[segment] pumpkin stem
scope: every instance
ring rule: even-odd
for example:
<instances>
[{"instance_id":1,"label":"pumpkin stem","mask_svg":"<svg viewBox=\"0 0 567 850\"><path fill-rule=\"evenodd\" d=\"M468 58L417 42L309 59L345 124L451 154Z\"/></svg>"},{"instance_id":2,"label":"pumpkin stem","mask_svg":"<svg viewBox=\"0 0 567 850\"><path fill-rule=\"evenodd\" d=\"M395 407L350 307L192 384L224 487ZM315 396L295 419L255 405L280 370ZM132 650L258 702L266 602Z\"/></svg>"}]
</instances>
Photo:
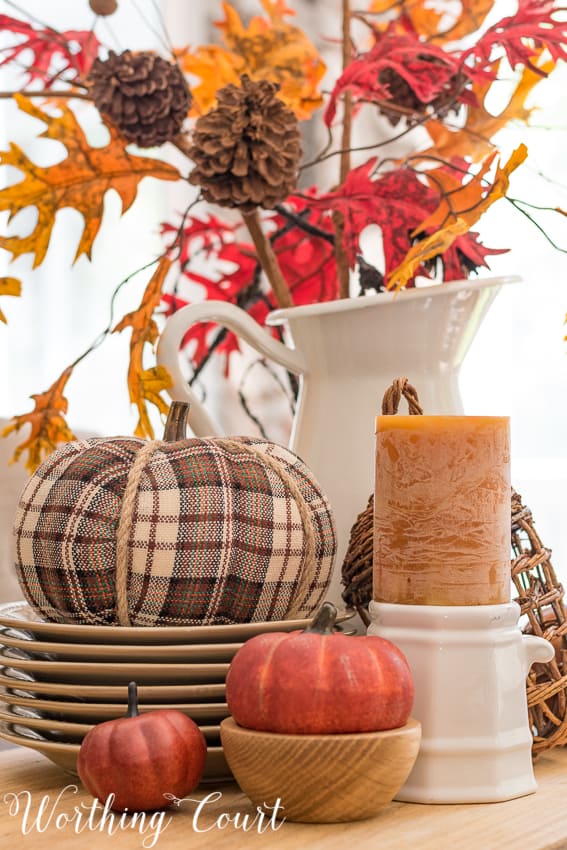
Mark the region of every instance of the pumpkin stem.
<instances>
[{"instance_id":1,"label":"pumpkin stem","mask_svg":"<svg viewBox=\"0 0 567 850\"><path fill-rule=\"evenodd\" d=\"M315 616L310 625L303 631L310 633L316 633L325 635L329 634L333 634L336 619L338 611L334 604L330 602L325 602Z\"/></svg>"},{"instance_id":2,"label":"pumpkin stem","mask_svg":"<svg viewBox=\"0 0 567 850\"><path fill-rule=\"evenodd\" d=\"M133 681L129 683L128 688L128 707L126 717L130 718L134 717L139 716L138 704L137 683Z\"/></svg>"},{"instance_id":3,"label":"pumpkin stem","mask_svg":"<svg viewBox=\"0 0 567 850\"><path fill-rule=\"evenodd\" d=\"M190 406L187 402L173 401L170 406L164 430L164 435L163 439L166 441L176 441L186 439L187 423Z\"/></svg>"}]
</instances>

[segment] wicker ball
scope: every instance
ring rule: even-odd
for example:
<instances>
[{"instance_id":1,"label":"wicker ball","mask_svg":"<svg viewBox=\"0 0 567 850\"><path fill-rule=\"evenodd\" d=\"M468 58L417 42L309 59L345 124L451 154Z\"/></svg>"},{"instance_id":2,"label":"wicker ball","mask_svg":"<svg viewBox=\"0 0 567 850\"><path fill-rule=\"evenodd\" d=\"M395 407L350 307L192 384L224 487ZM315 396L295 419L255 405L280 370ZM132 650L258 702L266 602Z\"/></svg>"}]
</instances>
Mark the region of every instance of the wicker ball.
<instances>
[{"instance_id":1,"label":"wicker ball","mask_svg":"<svg viewBox=\"0 0 567 850\"><path fill-rule=\"evenodd\" d=\"M107 60L95 59L87 79L91 97L99 110L121 133L127 140L143 147L157 146L174 139L180 132L191 102L191 95L184 77L178 65L167 61L152 51L133 52L128 49L120 54L110 51Z\"/></svg>"},{"instance_id":2,"label":"wicker ball","mask_svg":"<svg viewBox=\"0 0 567 850\"><path fill-rule=\"evenodd\" d=\"M243 74L240 86L229 84L217 93L218 106L199 118L194 129L192 146L188 153L196 165L189 177L190 182L200 186L204 199L222 206L237 207L246 211L261 206L270 210L296 188L301 149L297 117L276 95L279 86L268 81L253 81Z\"/></svg>"},{"instance_id":3,"label":"wicker ball","mask_svg":"<svg viewBox=\"0 0 567 850\"><path fill-rule=\"evenodd\" d=\"M309 616L321 602L328 585L336 548L335 526L328 503L309 470L294 453L276 444L250 438L153 441L116 437L69 442L51 454L30 479L21 496L14 527L16 570L26 600L46 619L58 622L147 626L217 624L258 621Z\"/></svg>"},{"instance_id":4,"label":"wicker ball","mask_svg":"<svg viewBox=\"0 0 567 850\"><path fill-rule=\"evenodd\" d=\"M528 672L527 691L529 719L534 739L534 753L567 743L567 648L565 636L567 632L567 615L563 601L564 589L558 580L551 562L551 551L543 545L536 531L532 514L528 507L524 506L520 495L512 491L512 548L515 556L511 565L512 580L517 594L516 601L519 605L525 622L524 631L545 638L551 642L555 649L555 658L544 664L535 663Z\"/></svg>"}]
</instances>

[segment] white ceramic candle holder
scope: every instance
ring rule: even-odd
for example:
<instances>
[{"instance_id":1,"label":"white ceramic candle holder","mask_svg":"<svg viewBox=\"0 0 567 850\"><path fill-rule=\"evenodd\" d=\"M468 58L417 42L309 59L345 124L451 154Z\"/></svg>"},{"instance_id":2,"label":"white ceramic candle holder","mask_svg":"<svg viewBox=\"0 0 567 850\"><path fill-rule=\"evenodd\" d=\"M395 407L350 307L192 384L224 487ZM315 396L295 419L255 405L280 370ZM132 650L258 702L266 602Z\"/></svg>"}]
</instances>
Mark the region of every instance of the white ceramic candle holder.
<instances>
[{"instance_id":1,"label":"white ceramic candle holder","mask_svg":"<svg viewBox=\"0 0 567 850\"><path fill-rule=\"evenodd\" d=\"M536 790L531 758L532 736L529 729L526 690L526 675L533 662L548 662L554 655L552 644L540 637L523 635L518 625L520 610L516 603L475 606L425 606L370 602L371 622L367 633L387 638L406 654L415 683L415 700L412 715L422 724L422 740L417 761L406 783L396 796L397 800L427 803L474 803L502 801L532 793Z\"/></svg>"}]
</instances>

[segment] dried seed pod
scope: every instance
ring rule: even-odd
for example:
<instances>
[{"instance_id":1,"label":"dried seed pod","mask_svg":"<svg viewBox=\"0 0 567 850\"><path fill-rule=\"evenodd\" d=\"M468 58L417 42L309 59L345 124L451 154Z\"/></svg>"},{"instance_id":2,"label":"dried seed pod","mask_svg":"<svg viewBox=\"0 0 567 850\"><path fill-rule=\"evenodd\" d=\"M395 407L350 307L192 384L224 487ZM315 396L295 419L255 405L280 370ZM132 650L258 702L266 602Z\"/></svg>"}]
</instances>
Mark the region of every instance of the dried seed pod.
<instances>
[{"instance_id":1,"label":"dried seed pod","mask_svg":"<svg viewBox=\"0 0 567 850\"><path fill-rule=\"evenodd\" d=\"M143 147L152 147L174 139L180 131L191 102L191 95L184 77L178 65L169 62L152 51L134 52L127 50L120 54L110 52L107 60L95 59L87 80L91 95L98 109L121 133L126 139Z\"/></svg>"},{"instance_id":2,"label":"dried seed pod","mask_svg":"<svg viewBox=\"0 0 567 850\"><path fill-rule=\"evenodd\" d=\"M252 81L245 74L241 79L241 87L231 84L217 92L218 106L199 118L196 123L189 155L196 165L189 178L192 183L201 186L204 199L220 205L250 210L260 206L270 210L295 189L301 152L300 135L296 115L276 96L278 85L264 80Z\"/></svg>"},{"instance_id":3,"label":"dried seed pod","mask_svg":"<svg viewBox=\"0 0 567 850\"><path fill-rule=\"evenodd\" d=\"M94 13L100 16L108 16L113 14L117 9L117 0L89 0L89 5Z\"/></svg>"}]
</instances>

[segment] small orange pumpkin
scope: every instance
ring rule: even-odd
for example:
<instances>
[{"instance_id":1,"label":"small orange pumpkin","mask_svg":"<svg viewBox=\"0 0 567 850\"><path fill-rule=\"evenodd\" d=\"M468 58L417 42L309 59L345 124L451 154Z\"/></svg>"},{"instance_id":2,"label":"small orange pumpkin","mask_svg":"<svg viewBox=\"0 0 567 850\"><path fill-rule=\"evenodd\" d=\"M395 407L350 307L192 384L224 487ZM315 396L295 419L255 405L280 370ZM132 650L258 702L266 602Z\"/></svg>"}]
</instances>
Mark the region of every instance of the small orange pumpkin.
<instances>
[{"instance_id":1,"label":"small orange pumpkin","mask_svg":"<svg viewBox=\"0 0 567 850\"><path fill-rule=\"evenodd\" d=\"M349 636L333 631L337 611L335 606L326 602L305 632L262 634L249 639L233 658L226 679L226 696L229 710L238 725L255 730L289 734L330 734L380 731L400 727L407 723L413 703L414 687L408 663L402 652L388 640L375 636Z\"/></svg>"},{"instance_id":2,"label":"small orange pumpkin","mask_svg":"<svg viewBox=\"0 0 567 850\"><path fill-rule=\"evenodd\" d=\"M77 763L80 779L90 793L105 804L110 795L114 795L110 808L116 811L140 812L166 808L176 798L181 799L198 785L204 769L207 751L205 739L197 724L182 712L174 709L159 710L138 714L136 682L128 686L128 710L126 716L101 723L88 732L81 745Z\"/></svg>"}]
</instances>

